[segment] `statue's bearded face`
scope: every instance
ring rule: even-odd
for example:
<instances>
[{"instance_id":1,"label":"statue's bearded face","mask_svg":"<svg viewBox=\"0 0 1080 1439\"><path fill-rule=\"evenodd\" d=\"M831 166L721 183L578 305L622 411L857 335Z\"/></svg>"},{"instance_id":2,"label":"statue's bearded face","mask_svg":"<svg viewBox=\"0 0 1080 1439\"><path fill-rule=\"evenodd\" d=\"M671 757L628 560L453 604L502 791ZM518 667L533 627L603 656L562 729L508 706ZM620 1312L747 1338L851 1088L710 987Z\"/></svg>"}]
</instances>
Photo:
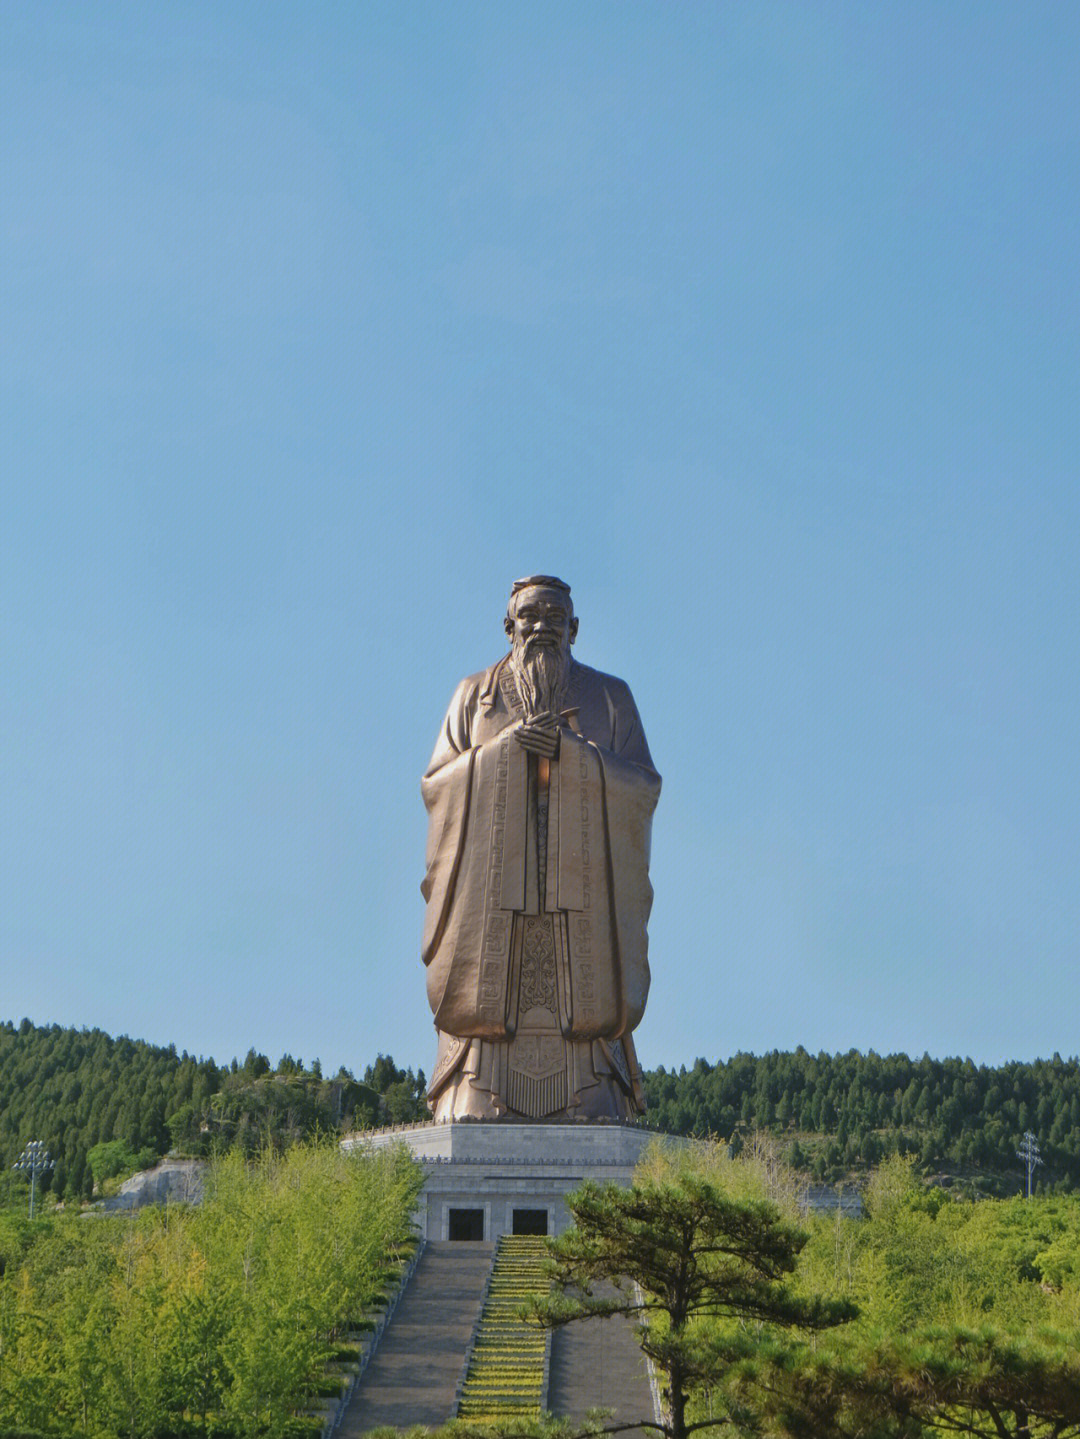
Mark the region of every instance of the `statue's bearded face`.
<instances>
[{"instance_id":1,"label":"statue's bearded face","mask_svg":"<svg viewBox=\"0 0 1080 1439\"><path fill-rule=\"evenodd\" d=\"M512 662L529 713L555 712L569 665L571 645L576 635L577 623L568 595L561 590L533 587L519 592L506 624L512 647Z\"/></svg>"}]
</instances>

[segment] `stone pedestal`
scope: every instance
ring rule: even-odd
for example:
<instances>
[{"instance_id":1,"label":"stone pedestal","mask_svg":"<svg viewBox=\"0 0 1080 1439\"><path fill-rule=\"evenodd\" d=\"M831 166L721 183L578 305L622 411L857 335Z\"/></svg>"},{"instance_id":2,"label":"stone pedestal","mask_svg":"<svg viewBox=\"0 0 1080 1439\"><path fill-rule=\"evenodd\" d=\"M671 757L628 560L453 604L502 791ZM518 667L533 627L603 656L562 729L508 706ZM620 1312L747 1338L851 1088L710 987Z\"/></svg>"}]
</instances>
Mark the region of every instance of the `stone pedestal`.
<instances>
[{"instance_id":1,"label":"stone pedestal","mask_svg":"<svg viewBox=\"0 0 1080 1439\"><path fill-rule=\"evenodd\" d=\"M341 1142L344 1149L405 1143L424 1167L427 1177L417 1218L423 1235L429 1242L455 1239L494 1242L504 1233L560 1234L571 1222L564 1196L587 1179L628 1185L643 1149L662 1136L637 1126L598 1122L573 1124L461 1121L403 1126L350 1136Z\"/></svg>"}]
</instances>

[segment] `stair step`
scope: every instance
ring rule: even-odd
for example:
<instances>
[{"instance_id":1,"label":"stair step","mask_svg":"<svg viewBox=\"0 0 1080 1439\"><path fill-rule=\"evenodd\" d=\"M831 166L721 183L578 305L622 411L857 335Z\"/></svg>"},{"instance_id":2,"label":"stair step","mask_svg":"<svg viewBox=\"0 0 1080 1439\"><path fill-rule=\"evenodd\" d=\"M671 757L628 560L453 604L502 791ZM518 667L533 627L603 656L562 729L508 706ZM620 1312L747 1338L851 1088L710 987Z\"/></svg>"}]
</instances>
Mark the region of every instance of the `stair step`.
<instances>
[{"instance_id":1,"label":"stair step","mask_svg":"<svg viewBox=\"0 0 1080 1439\"><path fill-rule=\"evenodd\" d=\"M429 1242L376 1352L355 1391L336 1434L342 1439L354 1439L383 1424L403 1429L417 1424L436 1427L450 1419L464 1355L480 1310L484 1286L492 1265L493 1245L473 1242Z\"/></svg>"}]
</instances>

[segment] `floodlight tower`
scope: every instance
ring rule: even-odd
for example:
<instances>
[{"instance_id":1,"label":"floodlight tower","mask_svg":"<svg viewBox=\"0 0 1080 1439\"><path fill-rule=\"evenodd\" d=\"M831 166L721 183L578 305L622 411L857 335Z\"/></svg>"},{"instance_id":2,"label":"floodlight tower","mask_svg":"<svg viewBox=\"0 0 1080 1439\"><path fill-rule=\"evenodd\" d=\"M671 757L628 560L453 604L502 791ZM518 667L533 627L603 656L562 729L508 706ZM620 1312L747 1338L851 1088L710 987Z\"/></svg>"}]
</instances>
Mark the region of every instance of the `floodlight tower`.
<instances>
[{"instance_id":1,"label":"floodlight tower","mask_svg":"<svg viewBox=\"0 0 1080 1439\"><path fill-rule=\"evenodd\" d=\"M54 1168L54 1163L45 1146L44 1141L36 1140L28 1143L22 1154L12 1167L16 1170L30 1173L31 1182L29 1216L32 1221L34 1212L37 1176Z\"/></svg>"},{"instance_id":2,"label":"floodlight tower","mask_svg":"<svg viewBox=\"0 0 1080 1439\"><path fill-rule=\"evenodd\" d=\"M1029 1130L1024 1133L1020 1147L1016 1152L1017 1156L1026 1164L1027 1176L1027 1198L1031 1199L1032 1189L1032 1178L1035 1167L1043 1165L1043 1161L1040 1155L1038 1143L1035 1135Z\"/></svg>"}]
</instances>

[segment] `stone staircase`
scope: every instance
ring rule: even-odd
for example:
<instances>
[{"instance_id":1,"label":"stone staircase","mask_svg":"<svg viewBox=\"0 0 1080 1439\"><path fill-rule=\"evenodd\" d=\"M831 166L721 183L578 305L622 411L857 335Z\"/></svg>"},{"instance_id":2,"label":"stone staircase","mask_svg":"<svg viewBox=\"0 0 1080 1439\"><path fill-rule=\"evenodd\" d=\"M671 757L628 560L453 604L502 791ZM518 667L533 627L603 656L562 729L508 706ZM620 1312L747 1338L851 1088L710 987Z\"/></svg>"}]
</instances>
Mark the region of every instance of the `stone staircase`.
<instances>
[{"instance_id":1,"label":"stone staircase","mask_svg":"<svg viewBox=\"0 0 1080 1439\"><path fill-rule=\"evenodd\" d=\"M616 1421L651 1420L655 1412L645 1359L637 1342L634 1323L625 1316L613 1316L607 1319L591 1319L573 1323L553 1332L550 1360L548 1407L554 1415L574 1420L583 1419L588 1410L598 1408L611 1410ZM655 1431L625 1431L626 1436L651 1435L655 1439Z\"/></svg>"},{"instance_id":2,"label":"stone staircase","mask_svg":"<svg viewBox=\"0 0 1080 1439\"><path fill-rule=\"evenodd\" d=\"M335 1432L342 1439L354 1439L383 1424L403 1429L413 1425L440 1426L452 1416L464 1356L480 1311L485 1286L492 1263L493 1245L485 1243L444 1242L428 1244L396 1311Z\"/></svg>"},{"instance_id":3,"label":"stone staircase","mask_svg":"<svg viewBox=\"0 0 1080 1439\"><path fill-rule=\"evenodd\" d=\"M494 1246L485 1243L429 1242L377 1349L334 1432L335 1439L356 1439L377 1427L441 1426L453 1416L465 1357L478 1320L493 1262ZM552 1332L547 1407L556 1416L582 1420L588 1410L601 1407L628 1421L652 1417L653 1405L644 1358L638 1346L632 1322L620 1316L605 1320L586 1320Z\"/></svg>"}]
</instances>

